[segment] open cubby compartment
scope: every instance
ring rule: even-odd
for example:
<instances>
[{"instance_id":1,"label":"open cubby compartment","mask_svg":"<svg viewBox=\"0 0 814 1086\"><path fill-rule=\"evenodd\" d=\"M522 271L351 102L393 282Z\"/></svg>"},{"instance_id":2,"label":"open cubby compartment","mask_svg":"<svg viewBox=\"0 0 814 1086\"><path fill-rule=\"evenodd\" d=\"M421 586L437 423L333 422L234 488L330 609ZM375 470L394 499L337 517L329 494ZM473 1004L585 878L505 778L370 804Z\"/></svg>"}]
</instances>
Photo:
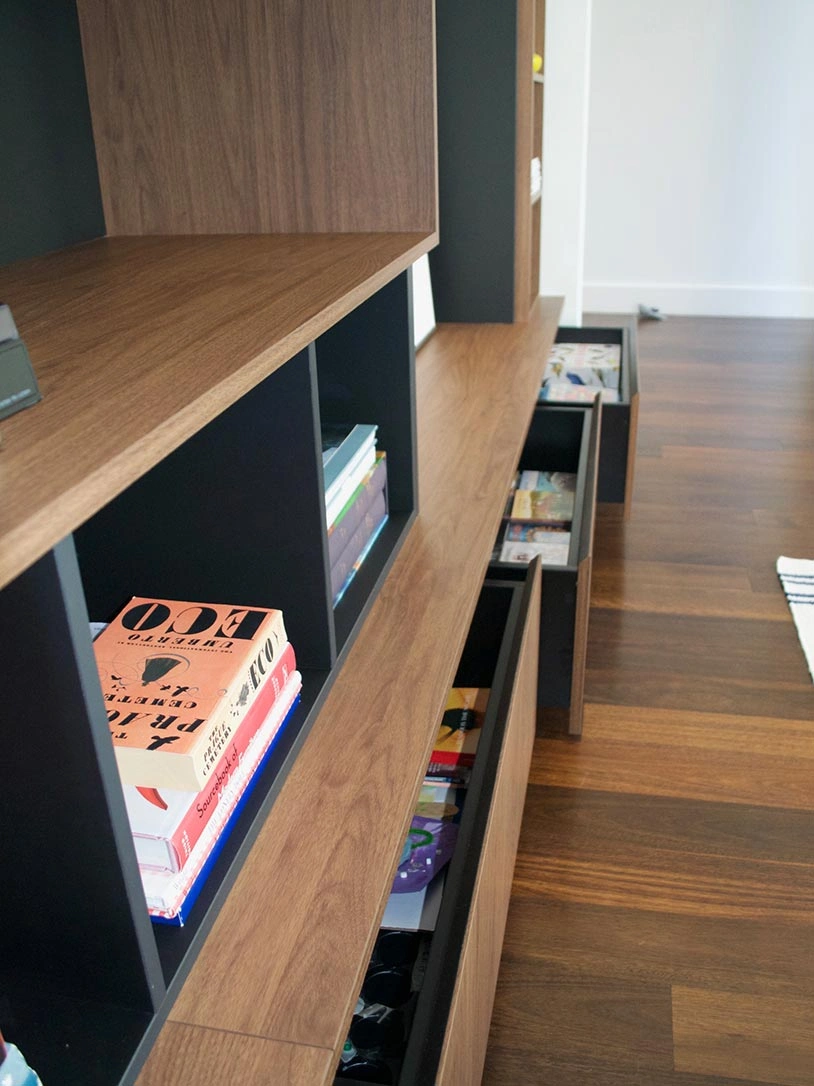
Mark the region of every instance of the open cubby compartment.
<instances>
[{"instance_id":1,"label":"open cubby compartment","mask_svg":"<svg viewBox=\"0 0 814 1086\"><path fill-rule=\"evenodd\" d=\"M412 1011L410 1030L403 1057L389 1062L399 1086L417 1086L436 1081L440 1061L446 1044L454 993L462 962L466 934L482 862L487 829L507 737L507 728L520 665L521 651L536 583L530 567L523 570L524 580L511 582L488 580L484 583L456 673L454 685L491 688L483 728L464 804L454 852L447 868L442 900L435 929L431 934L424 978ZM352 1086L353 1079L336 1077L335 1086ZM522 808L522 794L512 800Z\"/></svg>"},{"instance_id":2,"label":"open cubby compartment","mask_svg":"<svg viewBox=\"0 0 814 1086\"><path fill-rule=\"evenodd\" d=\"M280 608L303 680L302 698L268 758L183 927L155 926L152 938L171 997L183 980L285 778L336 673L337 654L329 594L314 344L308 345L228 407L77 529L74 538L89 617L107 621L133 596ZM126 819L119 794L116 815Z\"/></svg>"},{"instance_id":3,"label":"open cubby compartment","mask_svg":"<svg viewBox=\"0 0 814 1086\"><path fill-rule=\"evenodd\" d=\"M4 789L0 822L5 849L0 931L15 933L13 942L2 944L4 1019L44 1080L72 1086L118 1086L132 1081L281 786L336 673L337 656L328 591L314 347L310 344L185 442L6 587L0 595L0 630L7 653L0 686L10 785ZM109 620L132 595L280 607L303 675L302 698L251 791L183 927L152 926L147 913L97 673L88 619Z\"/></svg>"},{"instance_id":4,"label":"open cubby compartment","mask_svg":"<svg viewBox=\"0 0 814 1086\"><path fill-rule=\"evenodd\" d=\"M316 340L315 346L320 424L369 423L377 424L377 449L386 451L388 521L333 612L336 650L340 654L349 644L417 513L417 488L415 416L415 352L412 328L412 274L410 269L391 281Z\"/></svg>"},{"instance_id":5,"label":"open cubby compartment","mask_svg":"<svg viewBox=\"0 0 814 1086\"><path fill-rule=\"evenodd\" d=\"M574 512L567 565L543 565L543 574L538 695L539 708L568 709L568 732L573 735L581 733L584 675L595 515L599 442L604 423L604 408L600 405L595 408L546 404L535 407L518 466L519 470L530 469L574 472L577 476ZM490 575L505 578L524 578L525 566L494 561L490 565ZM505 529L505 520L500 527L500 540Z\"/></svg>"},{"instance_id":6,"label":"open cubby compartment","mask_svg":"<svg viewBox=\"0 0 814 1086\"><path fill-rule=\"evenodd\" d=\"M603 403L603 415L597 487L597 501L605 503L623 503L625 516L629 515L634 476L639 400L639 386L635 322L631 321L619 327L559 327L555 342L602 343L620 344L621 350L620 396L619 403Z\"/></svg>"}]
</instances>

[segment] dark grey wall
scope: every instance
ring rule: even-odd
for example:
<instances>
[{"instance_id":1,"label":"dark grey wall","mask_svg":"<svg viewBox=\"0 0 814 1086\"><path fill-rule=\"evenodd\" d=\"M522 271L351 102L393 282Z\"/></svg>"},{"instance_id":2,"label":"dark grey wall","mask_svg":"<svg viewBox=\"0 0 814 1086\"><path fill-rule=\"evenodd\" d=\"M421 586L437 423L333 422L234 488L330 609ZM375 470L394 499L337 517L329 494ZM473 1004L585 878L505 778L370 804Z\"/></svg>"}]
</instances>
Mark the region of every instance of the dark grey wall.
<instances>
[{"instance_id":1,"label":"dark grey wall","mask_svg":"<svg viewBox=\"0 0 814 1086\"><path fill-rule=\"evenodd\" d=\"M105 231L86 89L75 0L0 0L0 251L0 265L103 235Z\"/></svg>"},{"instance_id":2,"label":"dark grey wall","mask_svg":"<svg viewBox=\"0 0 814 1086\"><path fill-rule=\"evenodd\" d=\"M516 5L508 0L439 0L436 6L439 182L439 246L429 254L437 321L510 322L514 319L514 201L515 195Z\"/></svg>"}]
</instances>

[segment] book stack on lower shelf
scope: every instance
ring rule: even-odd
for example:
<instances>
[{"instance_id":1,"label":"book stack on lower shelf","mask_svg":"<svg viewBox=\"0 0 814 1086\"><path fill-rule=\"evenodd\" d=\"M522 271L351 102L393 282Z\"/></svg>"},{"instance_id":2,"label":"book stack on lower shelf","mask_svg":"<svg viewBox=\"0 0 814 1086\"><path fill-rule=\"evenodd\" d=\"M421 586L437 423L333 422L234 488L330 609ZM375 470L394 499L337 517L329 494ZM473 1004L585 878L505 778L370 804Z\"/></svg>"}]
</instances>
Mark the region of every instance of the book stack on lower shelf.
<instances>
[{"instance_id":1,"label":"book stack on lower shelf","mask_svg":"<svg viewBox=\"0 0 814 1086\"><path fill-rule=\"evenodd\" d=\"M516 475L508 501L502 534L495 549L494 559L501 562L527 564L538 556L544 564L559 565L567 564L569 555L577 478L575 473L559 471L523 470Z\"/></svg>"},{"instance_id":2,"label":"book stack on lower shelf","mask_svg":"<svg viewBox=\"0 0 814 1086\"><path fill-rule=\"evenodd\" d=\"M195 603L134 597L98 635L93 645L149 915L155 922L182 925L272 749L282 733L299 699L302 682L281 610Z\"/></svg>"},{"instance_id":3,"label":"book stack on lower shelf","mask_svg":"<svg viewBox=\"0 0 814 1086\"><path fill-rule=\"evenodd\" d=\"M338 603L384 527L388 517L386 454L376 448L376 426L371 424L344 425L340 424L322 427L323 467L331 588L334 607Z\"/></svg>"}]
</instances>

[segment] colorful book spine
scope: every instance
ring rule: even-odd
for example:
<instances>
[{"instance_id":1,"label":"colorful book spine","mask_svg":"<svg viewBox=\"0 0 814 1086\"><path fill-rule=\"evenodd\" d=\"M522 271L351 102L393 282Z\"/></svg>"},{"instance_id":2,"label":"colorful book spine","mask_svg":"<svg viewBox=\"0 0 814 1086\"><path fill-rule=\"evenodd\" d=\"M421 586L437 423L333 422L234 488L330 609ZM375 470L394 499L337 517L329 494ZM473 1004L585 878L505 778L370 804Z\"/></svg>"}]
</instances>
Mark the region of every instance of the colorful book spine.
<instances>
[{"instance_id":1,"label":"colorful book spine","mask_svg":"<svg viewBox=\"0 0 814 1086\"><path fill-rule=\"evenodd\" d=\"M270 754L289 722L299 698L302 685L301 674L295 671L290 677L280 697L246 752L238 772L233 775L221 801L181 871L173 873L139 869L149 913L154 922L183 925L215 861L234 826Z\"/></svg>"},{"instance_id":2,"label":"colorful book spine","mask_svg":"<svg viewBox=\"0 0 814 1086\"><path fill-rule=\"evenodd\" d=\"M232 775L237 771L253 738L263 724L296 667L294 649L287 642L270 675L235 732L232 741L201 792L190 792L141 788L130 785L124 786L125 800L139 866L173 872L180 871L223 798Z\"/></svg>"},{"instance_id":3,"label":"colorful book spine","mask_svg":"<svg viewBox=\"0 0 814 1086\"><path fill-rule=\"evenodd\" d=\"M369 541L387 516L387 509L384 489L375 494L372 503L336 563L331 569L331 584L332 594L335 599L354 570L354 566Z\"/></svg>"},{"instance_id":4,"label":"colorful book spine","mask_svg":"<svg viewBox=\"0 0 814 1086\"><path fill-rule=\"evenodd\" d=\"M364 563L377 541L389 519L389 515L386 514L369 539L359 556L354 563L353 568L345 582L333 602L333 606L336 607L349 587L356 574Z\"/></svg>"},{"instance_id":5,"label":"colorful book spine","mask_svg":"<svg viewBox=\"0 0 814 1086\"><path fill-rule=\"evenodd\" d=\"M378 452L375 467L370 471L342 510L328 533L329 566L333 568L357 528L363 517L370 507L377 493L385 488L387 479L386 456L385 452Z\"/></svg>"},{"instance_id":6,"label":"colorful book spine","mask_svg":"<svg viewBox=\"0 0 814 1086\"><path fill-rule=\"evenodd\" d=\"M288 639L280 610L226 606L135 597L93 642L120 777L125 784L199 792L210 778L249 707L272 672L276 660Z\"/></svg>"},{"instance_id":7,"label":"colorful book spine","mask_svg":"<svg viewBox=\"0 0 814 1086\"><path fill-rule=\"evenodd\" d=\"M323 426L323 477L326 496L331 495L339 482L347 472L354 460L364 448L374 444L377 426L373 424L358 424L351 426Z\"/></svg>"},{"instance_id":8,"label":"colorful book spine","mask_svg":"<svg viewBox=\"0 0 814 1086\"><path fill-rule=\"evenodd\" d=\"M370 470L375 467L376 457L375 443L371 443L363 449L338 482L336 486L330 494L326 494L326 522L329 529L333 527L345 506Z\"/></svg>"}]
</instances>

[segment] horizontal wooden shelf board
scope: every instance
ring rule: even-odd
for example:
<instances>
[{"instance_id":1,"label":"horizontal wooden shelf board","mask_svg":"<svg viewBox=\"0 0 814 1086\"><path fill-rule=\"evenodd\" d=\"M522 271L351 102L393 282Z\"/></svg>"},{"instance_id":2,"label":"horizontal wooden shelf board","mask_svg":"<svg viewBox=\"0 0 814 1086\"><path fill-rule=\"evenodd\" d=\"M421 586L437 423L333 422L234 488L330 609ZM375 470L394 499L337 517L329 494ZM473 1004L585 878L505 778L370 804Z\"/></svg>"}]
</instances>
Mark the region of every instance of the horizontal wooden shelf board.
<instances>
[{"instance_id":1,"label":"horizontal wooden shelf board","mask_svg":"<svg viewBox=\"0 0 814 1086\"><path fill-rule=\"evenodd\" d=\"M281 1043L271 1040L198 1029L183 1024L167 1023L146 1064L139 1080L142 1086L196 1086L204 1082L239 1082L245 1086L265 1086L270 1082L285 1083L289 1086L309 1086L322 1079L329 1080L335 1066L332 1053L324 1049Z\"/></svg>"},{"instance_id":2,"label":"horizontal wooden shelf board","mask_svg":"<svg viewBox=\"0 0 814 1086\"><path fill-rule=\"evenodd\" d=\"M103 239L0 269L0 298L11 307L20 334L28 347L43 396L42 402L1 423L0 472L0 588L239 397L432 247L435 234L410 234L369 234L154 237Z\"/></svg>"},{"instance_id":3,"label":"horizontal wooden shelf board","mask_svg":"<svg viewBox=\"0 0 814 1086\"><path fill-rule=\"evenodd\" d=\"M509 484L520 453L559 312L559 300L538 302L527 325L441 325L420 354L416 368L420 512L383 586L169 1017L176 1021L339 1050L345 1035L440 716L479 594Z\"/></svg>"}]
</instances>

